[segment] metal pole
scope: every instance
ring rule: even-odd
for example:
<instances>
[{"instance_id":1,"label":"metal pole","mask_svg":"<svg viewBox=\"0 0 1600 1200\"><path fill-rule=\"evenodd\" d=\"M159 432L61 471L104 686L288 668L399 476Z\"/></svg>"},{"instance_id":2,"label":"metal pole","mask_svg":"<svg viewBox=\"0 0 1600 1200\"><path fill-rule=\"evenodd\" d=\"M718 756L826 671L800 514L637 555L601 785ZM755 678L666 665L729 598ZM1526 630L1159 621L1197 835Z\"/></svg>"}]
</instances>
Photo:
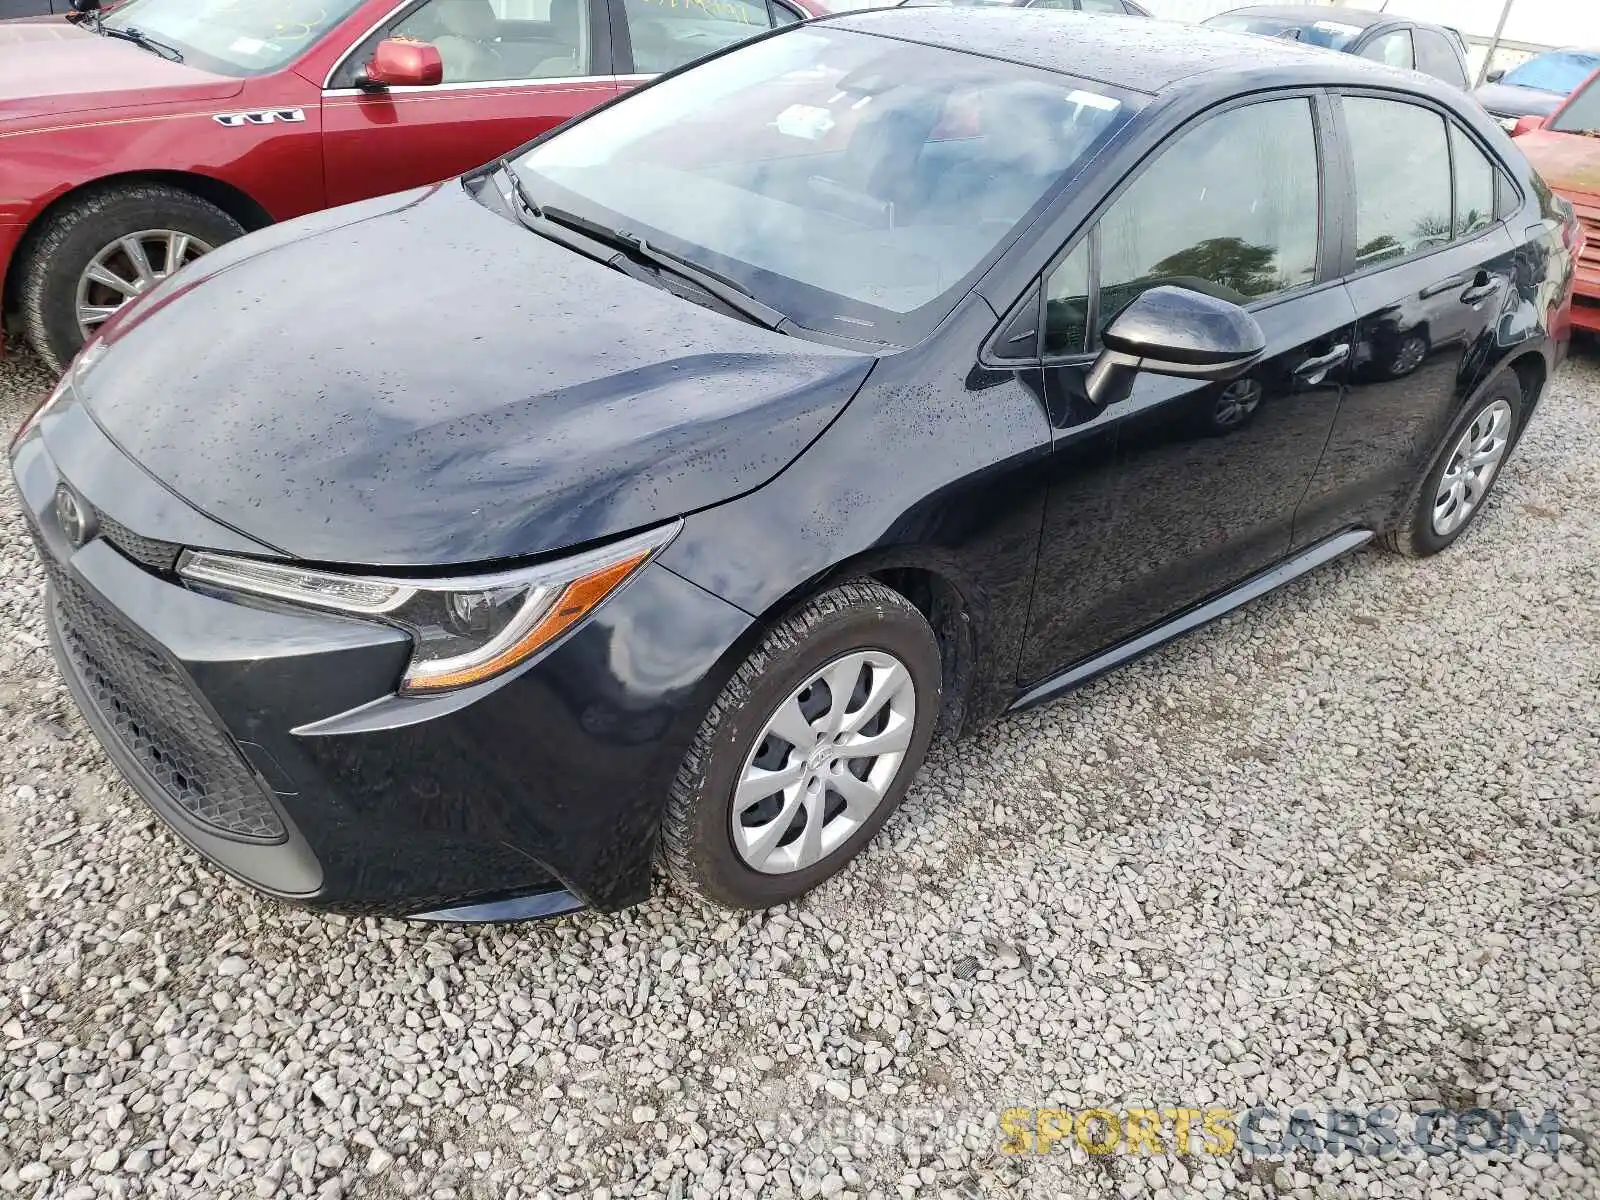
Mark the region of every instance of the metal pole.
<instances>
[{"instance_id":1,"label":"metal pole","mask_svg":"<svg viewBox=\"0 0 1600 1200\"><path fill-rule=\"evenodd\" d=\"M1477 86L1483 86L1495 54L1499 48L1514 0L1505 0L1497 25L1478 75Z\"/></svg>"}]
</instances>

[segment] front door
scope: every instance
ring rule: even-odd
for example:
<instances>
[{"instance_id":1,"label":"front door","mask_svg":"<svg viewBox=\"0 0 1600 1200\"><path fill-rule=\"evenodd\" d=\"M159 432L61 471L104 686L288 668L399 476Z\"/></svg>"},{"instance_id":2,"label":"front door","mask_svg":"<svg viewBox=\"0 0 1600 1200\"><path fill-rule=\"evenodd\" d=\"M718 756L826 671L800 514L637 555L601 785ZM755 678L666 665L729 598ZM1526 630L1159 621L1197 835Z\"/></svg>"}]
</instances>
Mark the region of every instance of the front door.
<instances>
[{"instance_id":1,"label":"front door","mask_svg":"<svg viewBox=\"0 0 1600 1200\"><path fill-rule=\"evenodd\" d=\"M1113 501L1094 529L1081 524L1082 496L1071 472L1057 472L1048 505L1022 682L1037 682L1238 583L1288 555L1296 508L1317 466L1338 408L1343 370L1354 340L1354 309L1332 269L1332 240L1324 247L1318 143L1331 117L1324 99L1300 94L1234 106L1178 133L1046 279L1047 392L1054 412L1065 414L1065 443L1081 445L1085 428L1115 439L1108 481ZM1082 413L1083 377L1103 330L1143 289L1168 283L1228 298L1250 308L1268 338L1267 356L1248 376L1226 385L1142 375L1130 397L1086 422L1069 414ZM1082 563L1085 538L1098 539L1094 577L1060 588L1056 560Z\"/></svg>"},{"instance_id":2,"label":"front door","mask_svg":"<svg viewBox=\"0 0 1600 1200\"><path fill-rule=\"evenodd\" d=\"M372 35L336 68L323 98L324 164L330 206L445 179L479 166L616 95L617 85L610 66L610 36L605 0L422 0ZM437 46L445 66L440 85L366 91L357 86L358 76L379 40L386 37L420 40Z\"/></svg>"}]
</instances>

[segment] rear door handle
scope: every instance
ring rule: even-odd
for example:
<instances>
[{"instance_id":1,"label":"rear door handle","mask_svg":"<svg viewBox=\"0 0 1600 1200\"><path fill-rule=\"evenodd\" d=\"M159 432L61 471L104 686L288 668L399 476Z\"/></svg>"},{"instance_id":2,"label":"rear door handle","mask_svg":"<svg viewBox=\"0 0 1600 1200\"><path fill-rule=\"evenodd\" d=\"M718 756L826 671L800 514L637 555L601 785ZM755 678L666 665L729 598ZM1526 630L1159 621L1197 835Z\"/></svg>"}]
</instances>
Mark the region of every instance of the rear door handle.
<instances>
[{"instance_id":1,"label":"rear door handle","mask_svg":"<svg viewBox=\"0 0 1600 1200\"><path fill-rule=\"evenodd\" d=\"M1348 357L1350 346L1342 342L1325 354L1305 360L1294 369L1293 373L1296 378L1303 382L1314 385L1322 382L1330 370L1339 365Z\"/></svg>"},{"instance_id":2,"label":"rear door handle","mask_svg":"<svg viewBox=\"0 0 1600 1200\"><path fill-rule=\"evenodd\" d=\"M1473 276L1463 273L1442 280L1422 289L1419 294L1419 299L1428 299L1467 285L1474 282Z\"/></svg>"},{"instance_id":3,"label":"rear door handle","mask_svg":"<svg viewBox=\"0 0 1600 1200\"><path fill-rule=\"evenodd\" d=\"M1479 270L1472 279L1469 286L1460 294L1460 301L1473 306L1498 292L1502 282L1485 270Z\"/></svg>"}]
</instances>

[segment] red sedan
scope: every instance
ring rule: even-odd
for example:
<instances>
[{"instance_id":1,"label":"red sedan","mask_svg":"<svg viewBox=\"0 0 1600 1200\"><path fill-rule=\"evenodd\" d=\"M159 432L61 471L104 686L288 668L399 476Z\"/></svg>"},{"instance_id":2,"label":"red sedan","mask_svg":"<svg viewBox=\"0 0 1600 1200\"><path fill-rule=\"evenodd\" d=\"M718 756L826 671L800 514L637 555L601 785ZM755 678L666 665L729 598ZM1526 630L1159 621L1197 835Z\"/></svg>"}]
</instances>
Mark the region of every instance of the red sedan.
<instances>
[{"instance_id":1,"label":"red sedan","mask_svg":"<svg viewBox=\"0 0 1600 1200\"><path fill-rule=\"evenodd\" d=\"M481 164L650 77L771 27L805 18L805 0L128 0L104 14L72 23L59 16L0 22L0 263L5 323L22 330L48 363L60 370L92 331L129 299L221 242L279 220L445 178Z\"/></svg>"},{"instance_id":2,"label":"red sedan","mask_svg":"<svg viewBox=\"0 0 1600 1200\"><path fill-rule=\"evenodd\" d=\"M1586 241L1579 252L1572 321L1577 328L1600 332L1600 71L1593 75L1547 118L1525 117L1516 126L1517 144L1552 190L1572 204L1582 226Z\"/></svg>"}]
</instances>

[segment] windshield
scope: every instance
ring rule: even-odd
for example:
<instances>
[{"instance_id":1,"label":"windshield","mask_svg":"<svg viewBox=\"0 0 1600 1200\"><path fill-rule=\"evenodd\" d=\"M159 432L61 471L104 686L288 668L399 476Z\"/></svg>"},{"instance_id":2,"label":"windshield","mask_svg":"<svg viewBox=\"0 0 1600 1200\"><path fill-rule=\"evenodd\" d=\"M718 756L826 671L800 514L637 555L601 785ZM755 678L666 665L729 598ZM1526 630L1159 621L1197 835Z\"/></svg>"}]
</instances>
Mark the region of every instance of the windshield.
<instances>
[{"instance_id":1,"label":"windshield","mask_svg":"<svg viewBox=\"0 0 1600 1200\"><path fill-rule=\"evenodd\" d=\"M1536 57L1507 73L1500 81L1506 84L1564 95L1569 94L1600 67L1600 56L1568 52L1557 52Z\"/></svg>"},{"instance_id":2,"label":"windshield","mask_svg":"<svg viewBox=\"0 0 1600 1200\"><path fill-rule=\"evenodd\" d=\"M1343 50L1362 33L1361 27L1332 20L1312 20L1242 14L1221 14L1202 23L1208 27L1233 32L1286 38L1307 44L1335 50Z\"/></svg>"},{"instance_id":3,"label":"windshield","mask_svg":"<svg viewBox=\"0 0 1600 1200\"><path fill-rule=\"evenodd\" d=\"M106 28L131 29L178 50L188 64L225 75L248 76L276 70L288 64L355 9L362 0L126 0L104 18Z\"/></svg>"},{"instance_id":4,"label":"windshield","mask_svg":"<svg viewBox=\"0 0 1600 1200\"><path fill-rule=\"evenodd\" d=\"M633 234L730 279L804 328L835 335L908 345L933 329L1022 222L1083 166L1128 115L1127 100L1102 88L1002 61L824 26L797 26L642 90L527 151L516 164L533 197Z\"/></svg>"},{"instance_id":5,"label":"windshield","mask_svg":"<svg viewBox=\"0 0 1600 1200\"><path fill-rule=\"evenodd\" d=\"M1575 92L1563 107L1550 120L1547 127L1553 131L1573 133L1600 133L1600 84L1591 82Z\"/></svg>"}]
</instances>

